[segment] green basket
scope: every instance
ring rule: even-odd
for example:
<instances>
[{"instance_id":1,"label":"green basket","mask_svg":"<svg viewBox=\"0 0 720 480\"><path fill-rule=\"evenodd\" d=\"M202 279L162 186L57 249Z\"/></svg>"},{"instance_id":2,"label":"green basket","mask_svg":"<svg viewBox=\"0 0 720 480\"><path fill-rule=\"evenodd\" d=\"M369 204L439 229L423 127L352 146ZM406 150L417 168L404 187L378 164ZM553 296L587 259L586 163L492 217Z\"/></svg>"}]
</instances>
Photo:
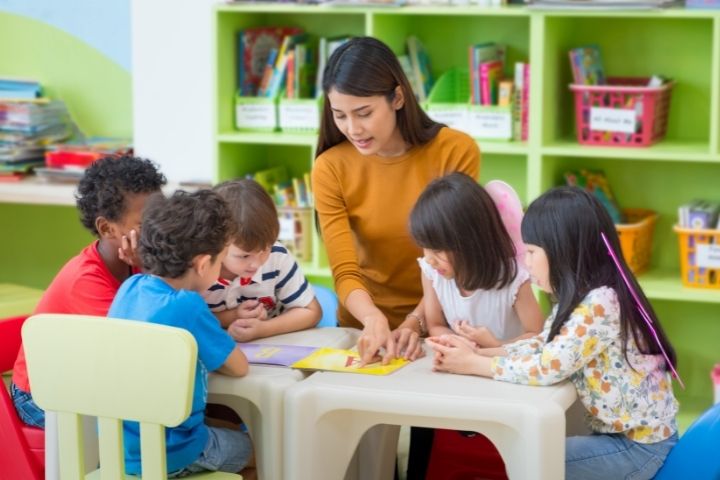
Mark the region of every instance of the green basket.
<instances>
[{"instance_id":1,"label":"green basket","mask_svg":"<svg viewBox=\"0 0 720 480\"><path fill-rule=\"evenodd\" d=\"M278 98L235 96L235 127L239 130L245 131L266 132L272 132L278 130Z\"/></svg>"},{"instance_id":2,"label":"green basket","mask_svg":"<svg viewBox=\"0 0 720 480\"><path fill-rule=\"evenodd\" d=\"M443 74L438 80L432 89L424 107L431 118L448 126L465 132L475 138L489 140L512 140L512 106L502 106L475 105L470 103L470 97L469 74L467 70L459 69L453 69Z\"/></svg>"}]
</instances>

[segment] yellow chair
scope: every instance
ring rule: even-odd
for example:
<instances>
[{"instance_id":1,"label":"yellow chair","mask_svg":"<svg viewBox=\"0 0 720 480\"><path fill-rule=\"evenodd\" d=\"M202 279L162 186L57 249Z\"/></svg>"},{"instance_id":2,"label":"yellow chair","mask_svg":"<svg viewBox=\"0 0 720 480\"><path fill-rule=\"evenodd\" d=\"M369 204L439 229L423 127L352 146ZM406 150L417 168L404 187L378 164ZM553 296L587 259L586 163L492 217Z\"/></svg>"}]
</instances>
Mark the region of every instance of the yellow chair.
<instances>
[{"instance_id":1,"label":"yellow chair","mask_svg":"<svg viewBox=\"0 0 720 480\"><path fill-rule=\"evenodd\" d=\"M177 426L189 416L191 410L198 345L190 333L182 329L143 322L75 315L43 314L30 317L24 324L22 333L33 397L42 408L58 412L58 426L60 442L60 474L62 480L77 480L85 477L83 461L83 442L80 415L98 416L100 461L103 479L139 478L125 475L122 434L122 419L140 422L142 472L144 480L158 480L167 478L166 461L165 427ZM194 475L190 478L241 480L239 475L216 472ZM88 478L100 478L100 470L95 470Z\"/></svg>"}]
</instances>

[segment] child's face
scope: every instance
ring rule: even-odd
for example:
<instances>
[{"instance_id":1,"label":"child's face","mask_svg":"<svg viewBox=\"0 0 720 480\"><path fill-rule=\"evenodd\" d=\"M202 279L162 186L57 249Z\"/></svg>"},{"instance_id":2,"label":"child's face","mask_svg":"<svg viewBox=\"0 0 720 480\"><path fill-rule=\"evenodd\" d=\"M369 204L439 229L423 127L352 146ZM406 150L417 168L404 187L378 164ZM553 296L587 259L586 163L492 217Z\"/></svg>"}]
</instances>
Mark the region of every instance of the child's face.
<instances>
[{"instance_id":1,"label":"child's face","mask_svg":"<svg viewBox=\"0 0 720 480\"><path fill-rule=\"evenodd\" d=\"M328 93L328 97L336 126L341 132L355 147L362 155L398 156L406 151L405 143L397 126L397 109L401 108L404 102L401 93L396 95L391 104L384 96L359 97L340 93L333 89Z\"/></svg>"},{"instance_id":2,"label":"child's face","mask_svg":"<svg viewBox=\"0 0 720 480\"><path fill-rule=\"evenodd\" d=\"M424 258L429 265L433 268L443 277L447 279L453 279L455 275L454 269L447 252L427 249L423 249Z\"/></svg>"},{"instance_id":3,"label":"child's face","mask_svg":"<svg viewBox=\"0 0 720 480\"><path fill-rule=\"evenodd\" d=\"M271 246L265 248L260 250L250 251L246 251L234 245L230 245L227 256L223 262L224 269L241 278L249 278L253 276L268 259L270 254Z\"/></svg>"},{"instance_id":4,"label":"child's face","mask_svg":"<svg viewBox=\"0 0 720 480\"><path fill-rule=\"evenodd\" d=\"M524 256L524 263L530 274L532 282L545 292L552 293L552 289L550 285L549 276L549 265L546 253L541 247L531 244L526 244L526 250Z\"/></svg>"}]
</instances>

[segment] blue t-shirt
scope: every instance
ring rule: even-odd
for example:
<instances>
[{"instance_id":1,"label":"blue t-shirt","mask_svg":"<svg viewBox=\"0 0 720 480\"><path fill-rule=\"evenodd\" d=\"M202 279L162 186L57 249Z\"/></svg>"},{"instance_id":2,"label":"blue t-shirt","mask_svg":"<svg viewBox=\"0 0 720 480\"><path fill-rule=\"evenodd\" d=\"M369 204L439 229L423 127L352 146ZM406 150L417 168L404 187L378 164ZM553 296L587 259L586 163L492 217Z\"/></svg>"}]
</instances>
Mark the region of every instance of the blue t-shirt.
<instances>
[{"instance_id":1,"label":"blue t-shirt","mask_svg":"<svg viewBox=\"0 0 720 480\"><path fill-rule=\"evenodd\" d=\"M108 317L143 321L182 328L190 332L198 344L198 355L191 416L177 427L166 429L167 468L169 473L184 468L197 460L204 449L208 438L208 431L203 419L207 397L207 373L221 367L235 347L235 343L211 312L200 294L187 290L176 290L160 278L144 274L131 276L122 284L108 312ZM125 421L124 426L124 439L126 470L128 474L141 474L139 428L138 422Z\"/></svg>"}]
</instances>

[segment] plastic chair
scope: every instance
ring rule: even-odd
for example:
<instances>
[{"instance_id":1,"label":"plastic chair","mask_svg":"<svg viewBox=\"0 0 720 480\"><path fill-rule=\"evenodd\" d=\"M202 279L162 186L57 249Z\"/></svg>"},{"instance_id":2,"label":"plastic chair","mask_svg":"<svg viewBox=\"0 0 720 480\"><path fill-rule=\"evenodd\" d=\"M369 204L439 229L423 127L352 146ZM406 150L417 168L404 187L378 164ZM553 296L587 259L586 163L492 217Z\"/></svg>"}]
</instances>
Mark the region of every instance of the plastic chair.
<instances>
[{"instance_id":1,"label":"plastic chair","mask_svg":"<svg viewBox=\"0 0 720 480\"><path fill-rule=\"evenodd\" d=\"M145 479L163 479L167 477L166 467L165 426L177 426L187 418L191 410L197 357L197 345L192 335L183 329L143 322L76 315L43 314L30 317L23 326L22 334L34 400L45 409L57 412L60 444L60 477L78 479L85 476L80 415L98 416L100 459L104 478L124 478L124 460L122 434L122 419L140 422L142 472ZM229 479L238 480L238 475L214 472L195 475L196 478ZM100 470L95 470L89 478L100 478Z\"/></svg>"},{"instance_id":2,"label":"plastic chair","mask_svg":"<svg viewBox=\"0 0 720 480\"><path fill-rule=\"evenodd\" d=\"M718 445L720 445L720 404L716 404L707 410L691 425L671 451L664 464L655 477L655 480L670 480L682 478L693 479L720 479L720 457L718 453Z\"/></svg>"},{"instance_id":3,"label":"plastic chair","mask_svg":"<svg viewBox=\"0 0 720 480\"><path fill-rule=\"evenodd\" d=\"M320 328L327 327L338 327L337 316L337 312L339 303L336 295L334 291L326 287L319 285L312 285L316 295L316 297L321 306L323 311L323 315L316 327Z\"/></svg>"},{"instance_id":4,"label":"plastic chair","mask_svg":"<svg viewBox=\"0 0 720 480\"><path fill-rule=\"evenodd\" d=\"M45 434L43 430L25 425L17 415L13 402L4 384L0 388L0 479L32 479L39 480L44 478L44 448ZM0 320L0 372L6 372L12 368L21 344L21 327L27 316L20 316Z\"/></svg>"}]
</instances>

